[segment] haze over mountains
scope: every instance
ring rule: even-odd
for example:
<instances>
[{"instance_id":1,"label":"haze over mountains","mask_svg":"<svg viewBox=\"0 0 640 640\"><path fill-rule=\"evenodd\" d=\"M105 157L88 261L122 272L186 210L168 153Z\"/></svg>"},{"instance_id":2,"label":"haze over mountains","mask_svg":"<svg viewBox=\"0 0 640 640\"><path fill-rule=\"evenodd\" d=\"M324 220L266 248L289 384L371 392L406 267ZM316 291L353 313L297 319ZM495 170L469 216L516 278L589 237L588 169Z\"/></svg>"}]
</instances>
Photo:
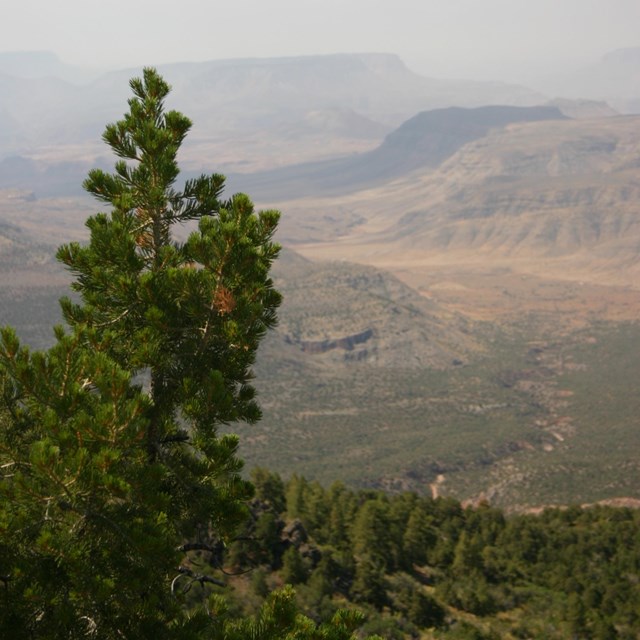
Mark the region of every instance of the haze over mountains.
<instances>
[{"instance_id":1,"label":"haze over mountains","mask_svg":"<svg viewBox=\"0 0 640 640\"><path fill-rule=\"evenodd\" d=\"M455 104L469 106L493 103L510 104L536 104L542 96L524 88L500 83L453 81L425 78L410 71L396 56L385 54L346 54L289 58L219 61L163 65L158 68L174 87L172 102L191 105L192 119L198 124L193 134L195 138L224 132L268 129L301 119L310 111L336 108L350 109L377 122L394 126L422 110ZM119 117L123 102L128 94L128 80L135 71L131 69L103 74L90 83L72 84L62 79L72 77L74 72L50 55L0 54L0 108L21 126L15 135L38 145L94 140L106 121ZM74 127L67 132L63 123L73 120ZM11 151L4 147L4 157ZM20 150L15 144L12 153Z\"/></svg>"},{"instance_id":2,"label":"haze over mountains","mask_svg":"<svg viewBox=\"0 0 640 640\"><path fill-rule=\"evenodd\" d=\"M571 74L562 74L558 76L549 76L539 83L540 90L555 95L570 98L585 98L595 100L605 100L613 107L622 113L640 113L640 47L631 47L612 51L604 54L598 63L581 69Z\"/></svg>"},{"instance_id":3,"label":"haze over mountains","mask_svg":"<svg viewBox=\"0 0 640 640\"><path fill-rule=\"evenodd\" d=\"M637 284L637 218L638 118L618 115L604 103L564 99L553 100L517 85L427 79L410 71L397 56L382 54L339 54L293 58L234 60L166 65L160 68L175 87L170 101L187 111L195 123L181 160L185 175L213 169L228 174L228 191L247 190L258 203L285 209L279 237L310 256L355 260L406 272L410 265L478 263L515 266L530 273L633 286ZM88 80L50 54L0 54L0 189L16 191L5 203L5 220L20 227L25 215L24 201L81 196L81 182L90 166L109 168L112 162L99 138L104 123L118 118L128 91L129 70L99 74ZM602 61L610 74L609 96L625 85L628 97L634 95L634 65L639 49L609 53Z\"/></svg>"},{"instance_id":4,"label":"haze over mountains","mask_svg":"<svg viewBox=\"0 0 640 640\"><path fill-rule=\"evenodd\" d=\"M348 193L391 180L419 170L433 169L465 145L484 136L492 129L504 127L511 123L543 120L564 119L562 112L557 107L527 107L486 106L469 109L457 107L450 107L421 112L387 135L381 145L371 151L350 157L283 168L250 175L229 176L231 185L243 183L258 199L265 200L286 196L292 198L311 195Z\"/></svg>"},{"instance_id":5,"label":"haze over mountains","mask_svg":"<svg viewBox=\"0 0 640 640\"><path fill-rule=\"evenodd\" d=\"M324 197L314 202L277 202L280 206L296 212L297 224L283 223L283 234L293 242L303 243L306 256L343 257L391 268L410 264L463 263L517 265L526 272L638 287L640 232L638 213L640 198L638 171L640 164L640 117L628 116L595 120L554 120L513 124L493 129L489 134L460 147L435 168L416 169L392 181L340 197ZM321 225L322 216L339 209L344 224ZM406 144L406 156L411 157L412 147ZM302 218L307 223L302 231L298 225Z\"/></svg>"},{"instance_id":6,"label":"haze over mountains","mask_svg":"<svg viewBox=\"0 0 640 640\"><path fill-rule=\"evenodd\" d=\"M469 497L487 496L509 505L578 499L591 500L639 494L640 467L632 455L637 412L626 383L640 371L640 364L625 345L638 334L634 322L640 309L640 115L623 115L586 93L541 94L515 85L427 79L412 72L394 55L366 54L177 64L159 68L175 88L170 103L195 122L181 157L183 176L220 170L228 175L228 193L246 190L260 206L274 206L284 211L278 237L289 248L273 271L285 297L279 329L267 339L258 367L266 419L242 435L248 461L331 480L337 473L358 484L425 490L438 479L438 491ZM129 70L82 78L51 55L0 56L0 264L6 277L0 288L0 323L18 324L36 346L47 342L67 276L51 265L54 245L84 236L83 220L101 207L81 194L80 185L89 167L114 165L99 137L106 123L120 118L128 93ZM633 52L607 60L621 84L633 76ZM599 470L581 494L574 481L587 460ZM606 442L607 454L596 458L592 442ZM614 81L599 99L622 94ZM615 447L605 437L610 426L618 433ZM631 109L635 89L630 85L624 106ZM612 404L589 404L603 393ZM294 451L285 449L293 433L297 439Z\"/></svg>"},{"instance_id":7,"label":"haze over mountains","mask_svg":"<svg viewBox=\"0 0 640 640\"><path fill-rule=\"evenodd\" d=\"M640 110L639 48L611 52L605 55L599 65L556 80L549 76L544 84L545 95L514 84L428 78L410 71L398 57L390 54L343 54L286 58L231 60L163 65L159 68L174 86L173 100L178 104L191 104L196 137L238 130L269 128L302 119L309 111L331 109L351 110L378 123L394 127L419 112L449 106L477 106L491 104L530 106L554 98L585 98L606 101L620 111L627 113ZM0 153L2 157L25 149L25 144L44 146L51 143L94 142L105 121L119 117L128 90L127 80L136 71L131 69L102 73L88 71L63 63L51 52L0 53L0 113L15 124L9 137L5 126Z\"/></svg>"}]
</instances>

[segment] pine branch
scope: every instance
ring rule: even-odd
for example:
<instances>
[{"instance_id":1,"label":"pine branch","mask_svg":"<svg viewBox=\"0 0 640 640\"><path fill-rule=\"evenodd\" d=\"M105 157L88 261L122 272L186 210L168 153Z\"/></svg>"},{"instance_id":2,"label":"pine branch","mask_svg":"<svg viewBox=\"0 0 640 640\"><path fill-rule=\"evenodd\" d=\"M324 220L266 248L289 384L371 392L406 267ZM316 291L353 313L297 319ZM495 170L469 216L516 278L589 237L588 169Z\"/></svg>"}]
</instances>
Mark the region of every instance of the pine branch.
<instances>
[{"instance_id":1,"label":"pine branch","mask_svg":"<svg viewBox=\"0 0 640 640\"><path fill-rule=\"evenodd\" d=\"M236 572L230 572L225 569L219 559L222 553L223 549L222 543L215 547L205 543L187 543L178 547L178 550L182 552L195 551L206 551L212 554L211 563L226 576L235 576L244 575L253 571L255 567L251 567L245 570ZM253 538L241 537L237 537L232 541L247 540L254 540Z\"/></svg>"},{"instance_id":2,"label":"pine branch","mask_svg":"<svg viewBox=\"0 0 640 640\"><path fill-rule=\"evenodd\" d=\"M171 593L175 594L176 585L180 578L184 576L191 578L182 591L183 593L187 593L190 589L193 583L198 582L202 587L206 583L221 587L226 587L225 583L221 581L204 574L199 574L186 567L181 565L177 570L178 570L179 575L174 578L171 584Z\"/></svg>"}]
</instances>

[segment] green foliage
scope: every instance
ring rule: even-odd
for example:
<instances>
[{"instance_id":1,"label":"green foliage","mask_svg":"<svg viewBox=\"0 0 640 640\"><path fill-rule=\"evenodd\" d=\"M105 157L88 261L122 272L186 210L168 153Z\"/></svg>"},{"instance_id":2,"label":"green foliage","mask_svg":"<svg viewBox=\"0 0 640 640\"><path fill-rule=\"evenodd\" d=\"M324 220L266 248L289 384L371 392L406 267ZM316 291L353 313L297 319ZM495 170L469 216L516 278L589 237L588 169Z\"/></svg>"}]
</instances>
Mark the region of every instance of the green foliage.
<instances>
[{"instance_id":1,"label":"green foliage","mask_svg":"<svg viewBox=\"0 0 640 640\"><path fill-rule=\"evenodd\" d=\"M262 564L268 564L273 570L279 565L281 553L280 534L282 523L273 511L264 511L258 518L255 524L254 535L258 545L256 552L256 562Z\"/></svg>"},{"instance_id":2,"label":"green foliage","mask_svg":"<svg viewBox=\"0 0 640 640\"><path fill-rule=\"evenodd\" d=\"M177 111L164 112L163 102L170 89L155 71L146 69L143 78L130 82L135 97L129 100L130 111L120 122L108 126L103 137L118 157L115 175L93 169L84 185L87 191L111 207L110 213L93 216L86 222L92 236L88 245L71 244L59 248L58 257L76 277L73 287L81 295L82 304L62 300L64 317L73 329L85 325L95 329L100 340L96 346L128 371L149 373L152 407L145 441L151 458L163 455L163 443L184 433L175 416L188 420L190 445L210 457L215 456L215 425L238 421L254 422L261 416L249 380L258 345L268 328L274 325L280 300L268 272L280 248L271 241L280 215L274 211L255 213L250 199L241 193L226 201L219 200L225 178L216 174L187 181L182 191L174 189L178 171L176 155L191 123ZM174 240L174 226L196 220L198 227L183 244Z\"/></svg>"},{"instance_id":3,"label":"green foliage","mask_svg":"<svg viewBox=\"0 0 640 640\"><path fill-rule=\"evenodd\" d=\"M355 601L368 603L372 605L377 609L382 609L388 602L387 590L384 566L375 556L363 555L358 559L353 583L351 593Z\"/></svg>"},{"instance_id":4,"label":"green foliage","mask_svg":"<svg viewBox=\"0 0 640 640\"><path fill-rule=\"evenodd\" d=\"M250 198L241 194L220 201L224 178L216 174L187 181L181 191L175 185L179 172L175 157L192 123L182 114L163 109L169 87L154 69L144 69L143 78L132 80L129 110L121 121L107 126L103 138L118 158L113 174L93 169L83 186L109 209L88 219L89 243L61 246L57 256L73 274L78 303L66 298L60 302L69 330L55 329L55 346L40 354L21 347L13 329L3 328L0 338L0 574L4 587L0 604L0 637L18 638L235 638L273 638L347 640L360 619L357 613L338 612L330 622L318 625L298 613L291 590L273 594L255 620L237 620L219 596L194 598L193 586L223 585L221 552L247 517L252 485L241 478L237 436L218 435L219 426L241 421L252 423L261 417L251 380L257 348L266 331L275 324L280 297L268 274L280 248L272 240L279 214L273 210L255 213ZM258 475L260 493L273 508L285 505L281 482ZM271 549L278 526L270 512L256 529ZM175 239L175 226L196 221L197 227L184 243Z\"/></svg>"},{"instance_id":5,"label":"green foliage","mask_svg":"<svg viewBox=\"0 0 640 640\"><path fill-rule=\"evenodd\" d=\"M3 532L0 556L7 585L0 621L0 630L39 637L74 637L90 628L100 629L104 638L155 633L164 638L162 628L177 616L179 601L170 597L169 583L178 566L182 524L171 498L161 465L149 465L141 438L147 423L144 416L150 405L147 396L131 390L131 376L101 352L89 352L82 343L91 336L82 331L72 336L58 334L58 342L47 354L31 353L18 346L12 331L3 329L0 348L5 372L5 401L12 414L0 437L0 458L4 475L0 487L0 520Z\"/></svg>"},{"instance_id":6,"label":"green foliage","mask_svg":"<svg viewBox=\"0 0 640 640\"><path fill-rule=\"evenodd\" d=\"M281 572L283 582L294 585L305 582L307 578L307 570L301 557L299 552L295 547L291 546L285 552L282 560L283 564Z\"/></svg>"},{"instance_id":7,"label":"green foliage","mask_svg":"<svg viewBox=\"0 0 640 640\"><path fill-rule=\"evenodd\" d=\"M488 584L482 575L476 572L472 572L463 579L445 581L438 585L437 594L446 602L456 608L476 615L483 616L489 615L496 612L497 607Z\"/></svg>"},{"instance_id":8,"label":"green foliage","mask_svg":"<svg viewBox=\"0 0 640 640\"><path fill-rule=\"evenodd\" d=\"M253 592L258 596L262 598L266 598L269 593L269 588L266 579L266 572L261 569L255 569L251 574L251 587Z\"/></svg>"},{"instance_id":9,"label":"green foliage","mask_svg":"<svg viewBox=\"0 0 640 640\"><path fill-rule=\"evenodd\" d=\"M389 514L388 505L382 500L369 500L364 503L358 511L353 526L352 537L354 554L358 560L362 559L363 564L372 565L377 564L383 569L392 569L393 547L393 542L389 525Z\"/></svg>"},{"instance_id":10,"label":"green foliage","mask_svg":"<svg viewBox=\"0 0 640 640\"><path fill-rule=\"evenodd\" d=\"M426 562L428 550L435 544L436 538L436 534L432 525L433 519L426 514L425 510L419 507L415 507L411 512L403 534L402 545L402 552L403 564L408 568L415 564L421 565Z\"/></svg>"},{"instance_id":11,"label":"green foliage","mask_svg":"<svg viewBox=\"0 0 640 640\"><path fill-rule=\"evenodd\" d=\"M61 306L72 333L56 329L56 344L44 354L21 348L12 330L3 329L0 356L4 380L3 403L12 416L0 437L0 463L6 472L2 482L3 572L8 580L1 622L3 630L41 637L71 637L94 631L102 637L178 637L201 623L181 616L180 598L171 593L171 584L190 571L181 545L200 541L202 531L212 530L217 538L229 537L243 517L250 486L241 480L236 437L216 437L217 423L258 417L252 390L246 383L259 339L274 321L279 298L266 274L278 248L270 240L278 216L273 213L254 215L247 197L238 196L224 207L216 200L224 181L219 175L188 182L181 194L172 188L179 171L174 157L191 124L182 114L162 110L168 87L154 70L145 70L144 79L130 82L134 93L123 121L108 126L103 137L119 158L114 175L93 170L84 186L112 209L87 220L91 235L88 245L71 244L60 249L57 256L75 273L80 305L64 299ZM197 219L201 228L183 246L173 241L173 224ZM148 392L136 381L136 375L151 379ZM221 289L228 297L223 313L218 304ZM237 342L237 332L247 337Z\"/></svg>"},{"instance_id":12,"label":"green foliage","mask_svg":"<svg viewBox=\"0 0 640 640\"><path fill-rule=\"evenodd\" d=\"M251 472L251 480L255 490L255 497L265 503L276 513L280 513L285 510L286 502L284 491L284 484L280 476L264 468L256 467Z\"/></svg>"},{"instance_id":13,"label":"green foliage","mask_svg":"<svg viewBox=\"0 0 640 640\"><path fill-rule=\"evenodd\" d=\"M640 595L635 587L640 577L640 511L608 507L549 509L538 515L507 515L485 504L464 510L456 500L424 498L414 494L387 495L377 491L354 491L336 483L326 490L295 475L283 486L290 510L294 503L306 529L305 552L292 548L284 554L286 567L273 574L271 585L294 575L301 563L309 573L297 589L300 608L313 620L326 619L348 600L368 616L362 631L390 638L418 637L429 628L430 637L451 638L545 637L553 640L574 637L635 637L640 629ZM339 531L329 532L326 524L309 517L308 504L314 503L313 512L328 513L341 525ZM274 551L283 543L274 537ZM282 512L273 518L288 518Z\"/></svg>"},{"instance_id":14,"label":"green foliage","mask_svg":"<svg viewBox=\"0 0 640 640\"><path fill-rule=\"evenodd\" d=\"M178 191L176 153L191 124L183 115L162 108L169 87L153 70L145 70L144 79L131 82L134 94L123 120L107 127L104 138L120 159L113 174L93 170L84 186L110 208L89 219L90 243L62 246L58 255L74 274L79 302L61 302L69 330L56 329L54 346L44 353L23 348L10 328L0 333L0 636L15 638L105 638L354 640L356 627L368 616L364 629L390 638L417 637L423 629L447 638L544 637L634 638L640 629L640 515L636 510L607 508L548 510L538 516L504 514L486 505L466 510L455 500L351 490L336 482L328 490L295 474L287 483L265 469L254 470L255 501L246 508L254 488L242 478L237 437L218 435L219 426L260 418L251 379L256 350L266 330L274 324L279 299L268 273L279 249L272 241L277 212L255 213L246 195L221 201L222 176L201 176ZM251 575L232 578L242 598L228 587L212 595L204 586L225 586L227 568L242 569L247 565L260 565ZM282 542L284 517L301 519L305 541ZM197 228L184 243L174 239L174 225L196 221ZM267 592L283 580L299 584L299 603L291 587ZM347 602L357 602L357 610L343 611Z\"/></svg>"},{"instance_id":15,"label":"green foliage","mask_svg":"<svg viewBox=\"0 0 640 640\"><path fill-rule=\"evenodd\" d=\"M228 619L225 615L224 603L217 601L217 606L214 610L217 627L213 639L236 640L355 640L354 630L363 623L363 615L355 611L339 611L328 621L318 625L309 618L299 613L295 600L295 595L290 586L271 594L255 617L244 619ZM378 640L373 635L369 640Z\"/></svg>"},{"instance_id":16,"label":"green foliage","mask_svg":"<svg viewBox=\"0 0 640 640\"><path fill-rule=\"evenodd\" d=\"M421 628L441 627L445 620L445 609L432 597L416 589L412 591L408 602L407 613L407 617L416 625Z\"/></svg>"}]
</instances>

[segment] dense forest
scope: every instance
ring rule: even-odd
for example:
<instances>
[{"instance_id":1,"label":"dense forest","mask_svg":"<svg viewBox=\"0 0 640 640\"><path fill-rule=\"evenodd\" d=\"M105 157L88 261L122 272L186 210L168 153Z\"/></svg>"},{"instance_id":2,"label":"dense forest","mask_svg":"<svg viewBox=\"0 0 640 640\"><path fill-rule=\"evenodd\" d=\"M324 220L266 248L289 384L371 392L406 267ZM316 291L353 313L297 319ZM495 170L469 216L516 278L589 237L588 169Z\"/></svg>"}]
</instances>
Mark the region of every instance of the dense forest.
<instances>
[{"instance_id":1,"label":"dense forest","mask_svg":"<svg viewBox=\"0 0 640 640\"><path fill-rule=\"evenodd\" d=\"M228 548L227 569L232 575L250 567L249 573L231 579L230 597L241 612L251 613L271 589L286 583L295 585L300 605L308 616L318 620L328 617L340 606L356 606L368 615L363 630L387 638L636 638L640 636L640 511L600 506L545 510L539 514L507 515L487 504L465 508L453 498L426 498L410 492L394 495L368 490L354 491L337 482L328 488L295 475L287 481L261 468L251 474L256 490L246 531Z\"/></svg>"}]
</instances>

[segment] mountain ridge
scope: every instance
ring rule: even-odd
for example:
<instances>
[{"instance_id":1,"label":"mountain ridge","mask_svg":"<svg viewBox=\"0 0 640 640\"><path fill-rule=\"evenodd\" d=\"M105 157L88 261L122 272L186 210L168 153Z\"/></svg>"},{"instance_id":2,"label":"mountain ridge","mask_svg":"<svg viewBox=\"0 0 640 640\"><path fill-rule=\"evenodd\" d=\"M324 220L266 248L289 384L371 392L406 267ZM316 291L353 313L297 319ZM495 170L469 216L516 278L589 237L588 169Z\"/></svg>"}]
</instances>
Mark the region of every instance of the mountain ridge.
<instances>
[{"instance_id":1,"label":"mountain ridge","mask_svg":"<svg viewBox=\"0 0 640 640\"><path fill-rule=\"evenodd\" d=\"M640 221L638 217L640 154L639 116L622 116L595 119L555 120L511 124L465 144L434 169L422 168L390 182L339 197L310 198L273 203L293 213L292 224L283 221L283 237L303 254L314 258L354 260L396 270L419 264L492 264L541 275L636 287L640 273ZM320 211L342 211L343 226L321 227Z\"/></svg>"},{"instance_id":2,"label":"mountain ridge","mask_svg":"<svg viewBox=\"0 0 640 640\"><path fill-rule=\"evenodd\" d=\"M392 54L337 54L299 57L213 61L157 65L173 88L170 104L192 104L189 115L196 123L190 135L192 140L235 133L272 131L288 121L302 118L308 111L336 108L350 109L358 114L386 126L395 126L421 110L455 104L470 106L500 102L512 104L535 104L544 101L544 96L522 87L502 83L440 80L425 77L410 71L398 57ZM87 83L75 85L58 78L10 75L10 64L1 65L0 111L5 110L20 126L19 132L35 145L62 144L61 130L73 140L96 140L104 123L120 118L121 105L127 95L127 79L141 72L136 69L125 69L104 73ZM24 152L28 147L17 145L3 149L3 156ZM30 135L33 124L37 123L37 134Z\"/></svg>"},{"instance_id":3,"label":"mountain ridge","mask_svg":"<svg viewBox=\"0 0 640 640\"><path fill-rule=\"evenodd\" d=\"M338 195L358 190L379 182L389 181L420 169L436 167L466 144L487 134L490 129L504 127L512 123L567 118L556 106L517 107L504 105L488 105L474 108L450 107L421 112L406 121L386 136L377 148L356 156L281 168L256 174L227 176L232 187L241 182L259 199L270 200L282 193L287 193L288 197L316 195L320 193Z\"/></svg>"}]
</instances>

